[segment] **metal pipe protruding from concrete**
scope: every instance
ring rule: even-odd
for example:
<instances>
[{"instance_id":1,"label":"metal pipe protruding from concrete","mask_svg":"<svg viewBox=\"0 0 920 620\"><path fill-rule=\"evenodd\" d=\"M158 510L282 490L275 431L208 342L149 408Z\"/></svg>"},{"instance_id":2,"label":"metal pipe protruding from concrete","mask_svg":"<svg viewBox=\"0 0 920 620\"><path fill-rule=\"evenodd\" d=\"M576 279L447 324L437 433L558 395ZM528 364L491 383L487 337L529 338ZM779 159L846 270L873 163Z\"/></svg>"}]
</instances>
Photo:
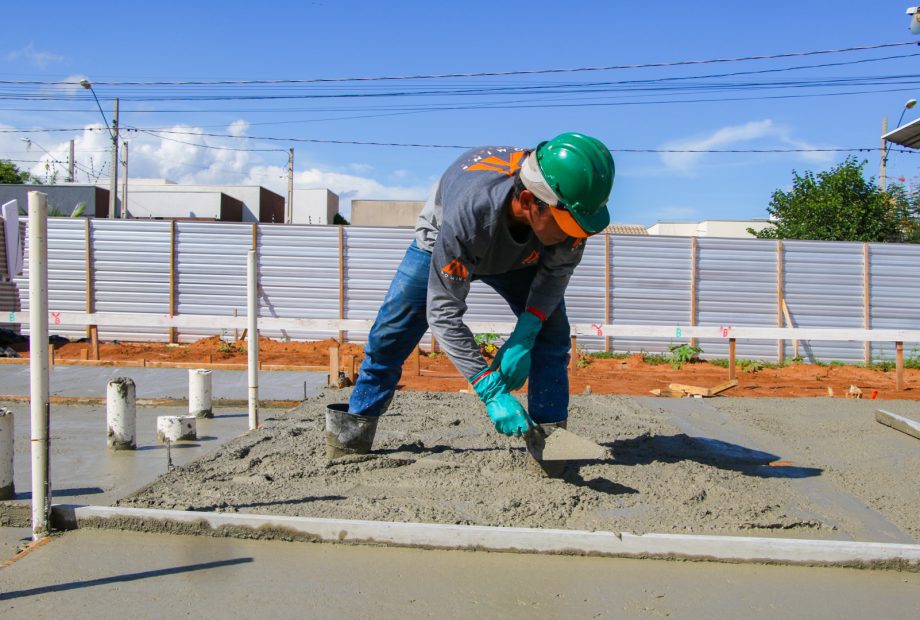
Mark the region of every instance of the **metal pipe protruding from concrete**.
<instances>
[{"instance_id":1,"label":"metal pipe protruding from concrete","mask_svg":"<svg viewBox=\"0 0 920 620\"><path fill-rule=\"evenodd\" d=\"M30 362L31 464L32 520L33 540L40 540L50 534L50 507L51 489L49 471L50 402L49 397L49 324L47 253L48 246L47 223L47 195L39 192L28 192L28 220L30 340Z\"/></svg>"},{"instance_id":2,"label":"metal pipe protruding from concrete","mask_svg":"<svg viewBox=\"0 0 920 620\"><path fill-rule=\"evenodd\" d=\"M118 377L108 382L107 389L107 446L113 450L132 450L136 448L136 388L133 380L126 377Z\"/></svg>"},{"instance_id":3,"label":"metal pipe protruding from concrete","mask_svg":"<svg viewBox=\"0 0 920 620\"><path fill-rule=\"evenodd\" d=\"M189 369L189 415L201 418L213 418L212 403L212 371L207 369Z\"/></svg>"},{"instance_id":4,"label":"metal pipe protruding from concrete","mask_svg":"<svg viewBox=\"0 0 920 620\"><path fill-rule=\"evenodd\" d=\"M15 498L13 461L14 449L14 417L12 411L0 406L0 500L7 500Z\"/></svg>"},{"instance_id":5,"label":"metal pipe protruding from concrete","mask_svg":"<svg viewBox=\"0 0 920 620\"><path fill-rule=\"evenodd\" d=\"M259 346L258 323L258 276L256 252L253 250L247 253L247 305L248 327L248 395L249 429L254 431L258 426L258 360Z\"/></svg>"},{"instance_id":6,"label":"metal pipe protruding from concrete","mask_svg":"<svg viewBox=\"0 0 920 620\"><path fill-rule=\"evenodd\" d=\"M157 438L161 443L185 440L193 440L197 439L197 430L196 417L192 416L157 416Z\"/></svg>"}]
</instances>

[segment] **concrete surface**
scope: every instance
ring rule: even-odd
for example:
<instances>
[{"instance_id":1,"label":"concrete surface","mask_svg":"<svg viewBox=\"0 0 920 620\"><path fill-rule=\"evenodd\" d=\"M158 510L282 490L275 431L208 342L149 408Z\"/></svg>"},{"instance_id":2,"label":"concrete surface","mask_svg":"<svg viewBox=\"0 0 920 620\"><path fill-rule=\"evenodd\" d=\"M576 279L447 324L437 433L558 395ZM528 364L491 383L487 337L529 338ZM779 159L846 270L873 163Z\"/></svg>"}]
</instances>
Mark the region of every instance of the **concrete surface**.
<instances>
[{"instance_id":1,"label":"concrete surface","mask_svg":"<svg viewBox=\"0 0 920 620\"><path fill-rule=\"evenodd\" d=\"M137 407L137 451L109 451L106 446L106 406L55 406L51 408L50 464L53 503L106 505L147 484L167 470L166 447L156 441L156 417L163 415L182 415L187 413L186 408L164 407ZM198 440L175 443L170 450L173 465L181 466L248 430L248 415L245 409L222 409L218 408L213 419L198 419ZM0 403L14 412L14 480L17 501L31 499L30 412L28 403ZM262 409L261 421L268 422L281 412Z\"/></svg>"},{"instance_id":2,"label":"concrete surface","mask_svg":"<svg viewBox=\"0 0 920 620\"><path fill-rule=\"evenodd\" d=\"M57 366L50 373L50 396L83 397L105 397L107 382L114 377L123 376L132 378L136 385L138 399L160 398L188 398L188 369L118 367ZM261 371L259 375L259 398L266 400L302 400L306 396L314 396L326 383L328 373L280 371ZM214 370L212 377L212 399L247 399L247 371ZM0 370L0 395L11 396L28 396L30 392L29 369L28 365L1 365Z\"/></svg>"},{"instance_id":3,"label":"concrete surface","mask_svg":"<svg viewBox=\"0 0 920 620\"><path fill-rule=\"evenodd\" d=\"M920 575L882 571L718 564L378 548L81 530L64 534L3 569L0 611L4 618L93 617L169 618L181 616L235 618L269 617L404 618L534 618L674 617L689 618L751 617L916 618L920 613Z\"/></svg>"}]
</instances>

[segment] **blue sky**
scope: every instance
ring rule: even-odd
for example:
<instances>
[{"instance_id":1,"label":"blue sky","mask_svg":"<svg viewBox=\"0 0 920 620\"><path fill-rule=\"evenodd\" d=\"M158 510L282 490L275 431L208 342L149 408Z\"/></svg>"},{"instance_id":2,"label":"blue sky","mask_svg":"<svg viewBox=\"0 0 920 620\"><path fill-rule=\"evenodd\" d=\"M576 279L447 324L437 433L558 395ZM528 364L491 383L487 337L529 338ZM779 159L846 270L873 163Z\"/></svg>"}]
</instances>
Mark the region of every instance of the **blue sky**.
<instances>
[{"instance_id":1,"label":"blue sky","mask_svg":"<svg viewBox=\"0 0 920 620\"><path fill-rule=\"evenodd\" d=\"M644 3L620 1L391 2L323 1L316 2L214 3L42 2L40 10L21 2L4 8L5 33L0 42L0 80L91 81L110 120L113 96L121 97L121 126L151 131L127 131L132 177L169 178L179 182L259 183L284 193L288 146L294 146L297 187L326 186L349 198L421 198L459 149L290 142L290 138L448 145L511 144L529 146L563 131L580 131L600 137L611 149L716 149L877 148L883 115L894 126L906 100L920 94L917 46L792 58L691 66L450 79L219 87L106 85L102 82L262 79L297 79L493 72L656 63L755 56L920 41L908 31L907 0L844 1ZM844 153L615 153L617 176L610 205L614 222L651 224L658 221L765 217L771 192L791 186L792 170L824 170L845 158ZM0 133L0 155L44 175L43 159L65 160L68 140L76 139L78 164L106 177L108 135L89 92L73 86L0 84L0 130L30 130ZM889 176L915 178L920 158L895 152L889 159ZM674 81L678 78L857 61L871 62L752 75ZM681 90L626 92L612 82L658 79ZM870 78L872 83L814 86L814 80ZM172 97L198 97L207 93L263 99L163 100ZM878 152L866 152L868 174L878 176ZM571 92L600 81L605 92ZM790 81L798 84L769 89L764 82ZM733 90L712 91L714 83L732 83ZM497 88L526 88L515 92L481 92ZM920 115L919 106L907 112L905 122Z\"/></svg>"}]
</instances>

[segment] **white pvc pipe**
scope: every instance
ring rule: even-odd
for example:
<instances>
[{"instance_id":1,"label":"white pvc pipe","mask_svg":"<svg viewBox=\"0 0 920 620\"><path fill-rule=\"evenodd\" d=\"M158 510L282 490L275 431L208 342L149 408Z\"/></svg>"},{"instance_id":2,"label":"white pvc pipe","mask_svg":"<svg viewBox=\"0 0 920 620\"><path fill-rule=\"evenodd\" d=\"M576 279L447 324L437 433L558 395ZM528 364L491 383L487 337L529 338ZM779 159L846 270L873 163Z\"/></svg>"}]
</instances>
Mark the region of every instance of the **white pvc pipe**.
<instances>
[{"instance_id":1,"label":"white pvc pipe","mask_svg":"<svg viewBox=\"0 0 920 620\"><path fill-rule=\"evenodd\" d=\"M107 446L113 450L131 450L136 449L136 388L133 380L126 377L117 377L107 383Z\"/></svg>"},{"instance_id":2,"label":"white pvc pipe","mask_svg":"<svg viewBox=\"0 0 920 620\"><path fill-rule=\"evenodd\" d=\"M189 369L189 414L201 418L213 418L212 405L212 371L205 369Z\"/></svg>"},{"instance_id":3,"label":"white pvc pipe","mask_svg":"<svg viewBox=\"0 0 920 620\"><path fill-rule=\"evenodd\" d=\"M13 460L14 450L14 417L12 411L0 406L0 500L9 500L15 497Z\"/></svg>"},{"instance_id":4,"label":"white pvc pipe","mask_svg":"<svg viewBox=\"0 0 920 620\"><path fill-rule=\"evenodd\" d=\"M50 532L50 504L51 488L49 474L49 362L47 240L47 194L32 191L28 193L29 285L30 320L30 363L32 512L33 541L45 538Z\"/></svg>"},{"instance_id":5,"label":"white pvc pipe","mask_svg":"<svg viewBox=\"0 0 920 620\"><path fill-rule=\"evenodd\" d=\"M161 443L170 442L174 442L182 440L195 440L197 437L197 429L196 418L192 416L157 416L157 438Z\"/></svg>"},{"instance_id":6,"label":"white pvc pipe","mask_svg":"<svg viewBox=\"0 0 920 620\"><path fill-rule=\"evenodd\" d=\"M258 302L258 276L256 256L255 250L248 252L247 261L247 305L248 327L248 395L249 425L250 431L258 428Z\"/></svg>"}]
</instances>

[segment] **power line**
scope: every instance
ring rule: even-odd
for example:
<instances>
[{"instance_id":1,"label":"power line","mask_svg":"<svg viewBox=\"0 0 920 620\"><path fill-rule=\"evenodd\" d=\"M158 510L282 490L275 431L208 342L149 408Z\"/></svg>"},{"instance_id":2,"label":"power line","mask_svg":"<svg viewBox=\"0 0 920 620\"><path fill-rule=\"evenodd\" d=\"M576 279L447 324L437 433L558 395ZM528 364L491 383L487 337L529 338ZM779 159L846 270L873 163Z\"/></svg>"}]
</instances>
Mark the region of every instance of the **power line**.
<instances>
[{"instance_id":1,"label":"power line","mask_svg":"<svg viewBox=\"0 0 920 620\"><path fill-rule=\"evenodd\" d=\"M911 41L833 49L726 58L599 66L567 68L552 68L505 71L428 74L393 76L378 76L296 79L207 80L169 81L125 81L93 82L99 86L205 86L295 84L384 81L484 77L551 74L672 67L801 57L882 49L919 44L915 41ZM79 82L57 81L22 81L0 80L0 84L23 85L49 85L72 86L79 85Z\"/></svg>"},{"instance_id":2,"label":"power line","mask_svg":"<svg viewBox=\"0 0 920 620\"><path fill-rule=\"evenodd\" d=\"M642 149L610 148L610 152L637 153L804 153L827 152L871 152L883 150L879 147L853 148L781 148L759 149ZM458 149L475 148L471 145L426 144L418 143L406 143L299 138L257 137L235 136L228 134L205 133L183 134L227 138L246 138L255 140L332 144L429 148ZM183 133L175 131L167 131L139 130L150 135L161 137L160 133ZM918 153L916 150L889 148L890 152ZM195 146L209 147L209 145L186 143Z\"/></svg>"}]
</instances>

